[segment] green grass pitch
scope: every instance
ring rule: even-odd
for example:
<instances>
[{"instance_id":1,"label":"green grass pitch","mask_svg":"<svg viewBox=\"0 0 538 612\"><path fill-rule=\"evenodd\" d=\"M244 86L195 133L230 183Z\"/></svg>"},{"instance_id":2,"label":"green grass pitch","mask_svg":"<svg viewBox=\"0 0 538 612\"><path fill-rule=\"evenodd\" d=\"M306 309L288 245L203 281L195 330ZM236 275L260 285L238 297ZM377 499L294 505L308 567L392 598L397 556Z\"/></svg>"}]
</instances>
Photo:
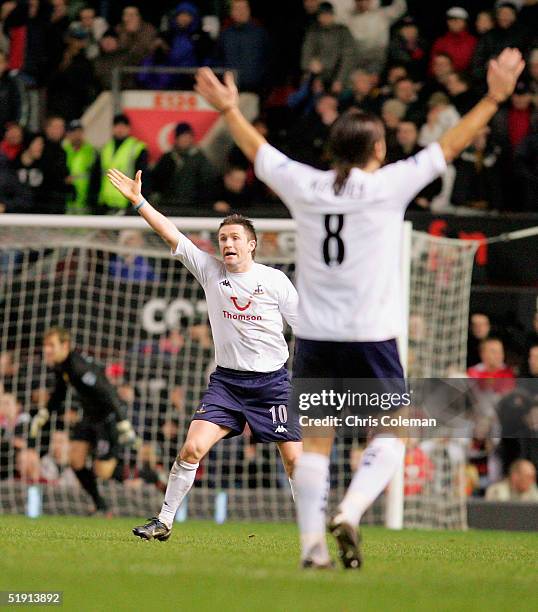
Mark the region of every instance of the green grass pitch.
<instances>
[{"instance_id":1,"label":"green grass pitch","mask_svg":"<svg viewBox=\"0 0 538 612\"><path fill-rule=\"evenodd\" d=\"M363 532L365 564L361 571L304 572L298 569L298 544L295 526L286 524L229 523L224 525L193 521L176 526L172 537L167 543L139 541L129 531L138 520L59 517L44 517L36 520L2 515L0 522L0 591L63 590L65 610L114 611L118 610L149 611L155 610L222 611L337 611L392 610L451 611L538 610L538 533L401 531L392 532L379 528L365 528Z\"/></svg>"}]
</instances>

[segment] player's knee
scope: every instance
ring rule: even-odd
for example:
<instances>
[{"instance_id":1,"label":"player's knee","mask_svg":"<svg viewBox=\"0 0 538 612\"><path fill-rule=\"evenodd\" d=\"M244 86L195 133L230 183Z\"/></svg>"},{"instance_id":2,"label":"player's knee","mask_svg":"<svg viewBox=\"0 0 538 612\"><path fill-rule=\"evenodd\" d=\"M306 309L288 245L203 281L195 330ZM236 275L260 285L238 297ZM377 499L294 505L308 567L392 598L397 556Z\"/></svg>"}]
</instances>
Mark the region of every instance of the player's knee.
<instances>
[{"instance_id":1,"label":"player's knee","mask_svg":"<svg viewBox=\"0 0 538 612\"><path fill-rule=\"evenodd\" d=\"M191 463L196 463L200 461L204 454L204 450L201 444L195 439L190 440L186 440L178 456L178 460L182 460Z\"/></svg>"},{"instance_id":2,"label":"player's knee","mask_svg":"<svg viewBox=\"0 0 538 612\"><path fill-rule=\"evenodd\" d=\"M294 470L296 463L296 457L291 457L283 460L283 465L286 473L289 478L292 478Z\"/></svg>"}]
</instances>

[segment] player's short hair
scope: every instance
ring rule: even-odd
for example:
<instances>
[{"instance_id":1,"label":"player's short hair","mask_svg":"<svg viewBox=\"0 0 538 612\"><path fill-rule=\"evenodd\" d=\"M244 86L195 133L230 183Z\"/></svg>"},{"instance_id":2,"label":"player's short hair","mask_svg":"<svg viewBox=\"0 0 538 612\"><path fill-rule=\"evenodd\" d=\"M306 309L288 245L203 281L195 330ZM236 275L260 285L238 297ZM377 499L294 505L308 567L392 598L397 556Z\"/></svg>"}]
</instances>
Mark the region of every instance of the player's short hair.
<instances>
[{"instance_id":1,"label":"player's short hair","mask_svg":"<svg viewBox=\"0 0 538 612\"><path fill-rule=\"evenodd\" d=\"M45 331L44 335L44 339L57 335L61 343L71 342L71 336L70 332L66 329L62 327L58 326L54 326Z\"/></svg>"},{"instance_id":2,"label":"player's short hair","mask_svg":"<svg viewBox=\"0 0 538 612\"><path fill-rule=\"evenodd\" d=\"M334 188L335 194L339 194L346 182L350 172L353 167L361 168L367 165L374 154L375 144L384 139L385 133L384 126L380 118L372 114L363 112L355 108L351 108L342 114L333 124L330 131L328 143L328 148L336 173Z\"/></svg>"},{"instance_id":3,"label":"player's short hair","mask_svg":"<svg viewBox=\"0 0 538 612\"><path fill-rule=\"evenodd\" d=\"M250 240L255 240L257 244L257 235L253 224L251 220L240 214L236 213L231 214L224 218L219 226L219 232L222 227L228 225L240 225L244 227L247 234ZM254 258L256 247L252 252L252 257Z\"/></svg>"}]
</instances>

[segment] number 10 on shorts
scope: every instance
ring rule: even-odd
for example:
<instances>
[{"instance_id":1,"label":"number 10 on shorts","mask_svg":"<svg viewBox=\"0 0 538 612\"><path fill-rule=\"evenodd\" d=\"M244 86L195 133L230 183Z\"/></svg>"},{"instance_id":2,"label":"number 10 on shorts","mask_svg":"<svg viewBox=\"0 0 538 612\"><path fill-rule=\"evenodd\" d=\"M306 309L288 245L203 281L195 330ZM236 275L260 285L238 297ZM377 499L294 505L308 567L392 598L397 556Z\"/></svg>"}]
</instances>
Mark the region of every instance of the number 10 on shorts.
<instances>
[{"instance_id":1,"label":"number 10 on shorts","mask_svg":"<svg viewBox=\"0 0 538 612\"><path fill-rule=\"evenodd\" d=\"M287 423L288 414L287 413L287 407L284 405L280 405L277 407L273 406L269 409L272 416L272 420L273 424L279 423Z\"/></svg>"}]
</instances>

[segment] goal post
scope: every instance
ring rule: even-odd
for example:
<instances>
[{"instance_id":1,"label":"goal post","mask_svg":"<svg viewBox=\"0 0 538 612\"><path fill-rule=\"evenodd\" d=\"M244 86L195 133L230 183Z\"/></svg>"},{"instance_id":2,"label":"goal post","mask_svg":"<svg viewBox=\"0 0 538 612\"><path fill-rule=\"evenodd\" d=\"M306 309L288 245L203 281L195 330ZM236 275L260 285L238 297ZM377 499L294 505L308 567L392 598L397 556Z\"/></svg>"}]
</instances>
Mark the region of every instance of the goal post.
<instances>
[{"instance_id":1,"label":"goal post","mask_svg":"<svg viewBox=\"0 0 538 612\"><path fill-rule=\"evenodd\" d=\"M120 471L102 489L116 511L122 514L143 515L159 506L168 472L214 364L204 293L189 272L171 258L168 249L139 216L105 217L100 216L0 215L0 391L16 405L10 431L0 439L0 512L25 512L28 481L42 481L44 513L84 513L89 507L87 498L77 487L65 463L66 434L76 417L77 399L69 393L65 412L54 416L38 443L39 466L13 442L28 433L28 414L41 406L51 382L41 355L41 335L48 326L63 325L71 329L76 347L101 362L129 408L129 414L144 442L141 451L124 451ZM406 222L403 236L402 279L410 335L398 339L402 357L410 375L443 376L450 367L464 366L470 285L475 245L470 242L443 239L416 232ZM220 492L226 492L228 517L237 519L290 520L294 513L287 481L274 446L254 444L244 435L217 445L202 463L189 499L189 514L213 518ZM445 452L439 454L440 481L412 487L413 495L405 494L411 474L401 471L379 504L368 515L368 520L395 528L403 526L445 526L437 519L442 507L451 518L446 526L465 528L464 498L456 485L459 468L447 462ZM292 278L295 270L295 223L288 219L255 219L258 236L257 261L278 267ZM354 440L338 439L333 457L334 467L331 486L338 496L343 493L352 473L357 451ZM215 237L220 218L172 218L173 222L203 248L215 251Z\"/></svg>"}]
</instances>

